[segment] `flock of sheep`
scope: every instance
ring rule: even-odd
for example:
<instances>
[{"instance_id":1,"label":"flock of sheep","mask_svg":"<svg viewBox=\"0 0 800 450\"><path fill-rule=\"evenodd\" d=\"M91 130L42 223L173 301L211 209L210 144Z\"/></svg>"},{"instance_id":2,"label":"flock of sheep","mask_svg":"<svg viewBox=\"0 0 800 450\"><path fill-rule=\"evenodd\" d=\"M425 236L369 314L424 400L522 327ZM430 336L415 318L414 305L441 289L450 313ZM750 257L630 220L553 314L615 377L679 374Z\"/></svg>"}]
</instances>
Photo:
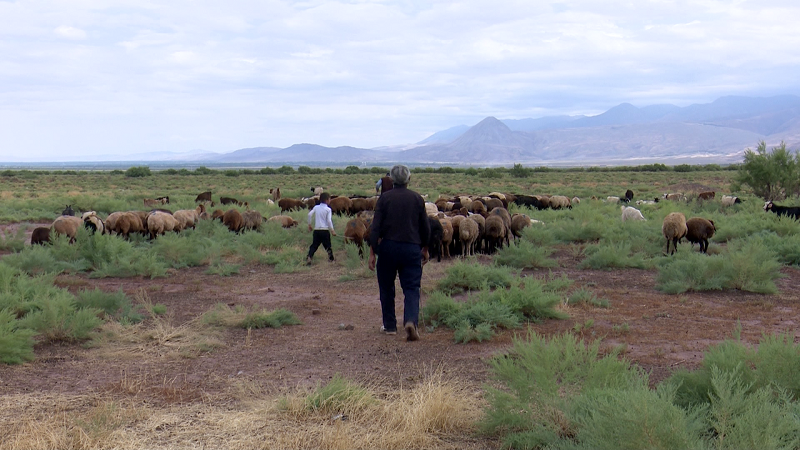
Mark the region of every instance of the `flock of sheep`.
<instances>
[{"instance_id":1,"label":"flock of sheep","mask_svg":"<svg viewBox=\"0 0 800 450\"><path fill-rule=\"evenodd\" d=\"M244 207L244 212L235 208L207 211L207 205L216 206L209 191L198 194L194 201L199 205L194 209L183 209L172 212L155 206L169 204L169 197L159 197L142 201L152 210L113 212L104 221L93 211L85 212L77 218L69 205L50 227L41 227L34 230L31 240L31 244L42 244L50 241L50 233L69 236L71 243L75 238L79 227L83 226L94 232L117 234L129 238L131 233L140 233L153 239L170 231L178 232L196 226L200 219L220 220L230 231L239 233L249 230L258 231L264 222L276 222L285 228L297 226L297 221L283 212L314 208L323 189L318 187L311 189L313 196L299 199L281 198L280 188L270 189L271 198L266 203L280 206L281 214L266 219L257 211L250 209L248 203L229 197L220 197L220 204ZM580 198L555 195L518 195L493 192L483 196L466 196L443 197L425 204L431 227L430 255L438 260L456 255L467 256L479 253L492 253L504 245L509 245L511 239L520 237L524 228L540 222L522 213L509 214L509 204L537 209L569 209L580 203ZM359 248L359 254L363 255L362 245L368 238L377 197L356 197L332 196L329 205L334 213L354 217L345 225L344 241L355 243ZM713 237L716 227L713 221L702 217L694 217L687 220L683 213L673 212L665 217L662 227L667 253L672 254L677 250L677 245L684 237L693 244L698 242L701 252L707 252L709 239ZM800 207L783 207L767 201L763 209L800 220ZM640 210L630 206L621 205L621 221L646 220ZM660 200L685 201L686 195L677 193L664 195L651 201L639 200L638 205L654 203ZM632 203L634 194L629 190L621 197L608 197L603 201L617 203ZM742 202L738 197L722 196L722 206L730 206ZM698 193L697 201L715 199L715 191Z\"/></svg>"}]
</instances>

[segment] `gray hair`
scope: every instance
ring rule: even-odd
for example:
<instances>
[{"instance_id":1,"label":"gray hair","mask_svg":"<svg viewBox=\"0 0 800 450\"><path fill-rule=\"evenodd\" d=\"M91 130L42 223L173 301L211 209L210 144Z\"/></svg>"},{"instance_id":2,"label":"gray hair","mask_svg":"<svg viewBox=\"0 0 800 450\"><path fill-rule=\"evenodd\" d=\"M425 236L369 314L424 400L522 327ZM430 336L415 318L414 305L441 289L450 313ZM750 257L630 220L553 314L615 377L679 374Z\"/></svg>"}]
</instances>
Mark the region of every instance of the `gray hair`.
<instances>
[{"instance_id":1,"label":"gray hair","mask_svg":"<svg viewBox=\"0 0 800 450\"><path fill-rule=\"evenodd\" d=\"M404 165L395 165L390 172L390 176L394 184L401 185L406 185L410 179L411 175L410 171L408 167Z\"/></svg>"}]
</instances>

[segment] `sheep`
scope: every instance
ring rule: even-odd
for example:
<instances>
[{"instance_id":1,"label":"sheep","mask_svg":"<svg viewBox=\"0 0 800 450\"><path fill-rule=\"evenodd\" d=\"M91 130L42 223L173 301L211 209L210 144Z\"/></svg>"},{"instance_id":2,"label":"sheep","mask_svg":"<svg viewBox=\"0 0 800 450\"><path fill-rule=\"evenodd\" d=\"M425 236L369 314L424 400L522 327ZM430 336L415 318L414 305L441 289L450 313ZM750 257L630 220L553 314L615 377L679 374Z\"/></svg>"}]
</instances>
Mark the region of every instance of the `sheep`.
<instances>
[{"instance_id":1,"label":"sheep","mask_svg":"<svg viewBox=\"0 0 800 450\"><path fill-rule=\"evenodd\" d=\"M674 201L685 201L686 199L683 193L666 193L661 197L667 200Z\"/></svg>"},{"instance_id":2,"label":"sheep","mask_svg":"<svg viewBox=\"0 0 800 450\"><path fill-rule=\"evenodd\" d=\"M471 256L475 254L474 249L475 244L479 236L479 228L478 223L470 218L464 218L459 225L459 236L462 246L462 257Z\"/></svg>"},{"instance_id":3,"label":"sheep","mask_svg":"<svg viewBox=\"0 0 800 450\"><path fill-rule=\"evenodd\" d=\"M800 207L789 207L776 205L771 201L765 202L764 209L766 211L771 211L775 213L779 216L785 216L794 218L796 220L800 220Z\"/></svg>"},{"instance_id":4,"label":"sheep","mask_svg":"<svg viewBox=\"0 0 800 450\"><path fill-rule=\"evenodd\" d=\"M260 212L252 210L248 210L242 213L243 223L243 230L250 230L259 231L260 227L264 220Z\"/></svg>"},{"instance_id":5,"label":"sheep","mask_svg":"<svg viewBox=\"0 0 800 450\"><path fill-rule=\"evenodd\" d=\"M495 198L489 198L485 200L485 206L487 211L491 211L496 208L498 207L502 208L506 208L505 207L501 199Z\"/></svg>"},{"instance_id":6,"label":"sheep","mask_svg":"<svg viewBox=\"0 0 800 450\"><path fill-rule=\"evenodd\" d=\"M347 197L340 196L330 199L329 203L332 213L339 215L345 214L350 216L353 204L353 201Z\"/></svg>"},{"instance_id":7,"label":"sheep","mask_svg":"<svg viewBox=\"0 0 800 450\"><path fill-rule=\"evenodd\" d=\"M367 198L355 197L357 198L351 198L352 203L351 210L350 209L351 214L357 214L363 211L370 211L374 210L376 199L375 197L371 197Z\"/></svg>"},{"instance_id":8,"label":"sheep","mask_svg":"<svg viewBox=\"0 0 800 450\"><path fill-rule=\"evenodd\" d=\"M494 214L490 214L485 221L485 236L487 243L487 253L493 253L498 248L502 248L503 241L507 239L508 230L501 216Z\"/></svg>"},{"instance_id":9,"label":"sheep","mask_svg":"<svg viewBox=\"0 0 800 450\"><path fill-rule=\"evenodd\" d=\"M223 205L235 204L239 206L244 206L244 202L243 202L231 197L221 197L219 202Z\"/></svg>"},{"instance_id":10,"label":"sheep","mask_svg":"<svg viewBox=\"0 0 800 450\"><path fill-rule=\"evenodd\" d=\"M698 194L697 199L698 201L705 200L710 200L715 198L715 191L705 191L707 192L702 192Z\"/></svg>"},{"instance_id":11,"label":"sheep","mask_svg":"<svg viewBox=\"0 0 800 450\"><path fill-rule=\"evenodd\" d=\"M441 250L446 258L450 258L450 245L454 237L453 227L451 219L447 217L440 217L439 221L443 230L441 244Z\"/></svg>"},{"instance_id":12,"label":"sheep","mask_svg":"<svg viewBox=\"0 0 800 450\"><path fill-rule=\"evenodd\" d=\"M525 214L520 214L518 213L511 216L511 223L510 230L515 239L521 237L522 231L524 228L530 226L532 222L529 216Z\"/></svg>"},{"instance_id":13,"label":"sheep","mask_svg":"<svg viewBox=\"0 0 800 450\"><path fill-rule=\"evenodd\" d=\"M31 245L43 245L51 243L50 238L50 227L38 227L33 230L31 237Z\"/></svg>"},{"instance_id":14,"label":"sheep","mask_svg":"<svg viewBox=\"0 0 800 450\"><path fill-rule=\"evenodd\" d=\"M169 196L163 196L155 198L156 201L161 203L162 205L167 204L171 203L170 202Z\"/></svg>"},{"instance_id":15,"label":"sheep","mask_svg":"<svg viewBox=\"0 0 800 450\"><path fill-rule=\"evenodd\" d=\"M572 205L576 205L580 204L581 201L579 197L576 196L571 199L571 203Z\"/></svg>"},{"instance_id":16,"label":"sheep","mask_svg":"<svg viewBox=\"0 0 800 450\"><path fill-rule=\"evenodd\" d=\"M133 212L127 211L129 212L115 212L109 215L105 221L106 227L109 233L115 233L118 235L122 235L128 240L131 232L144 232L144 229L142 221L139 215Z\"/></svg>"},{"instance_id":17,"label":"sheep","mask_svg":"<svg viewBox=\"0 0 800 450\"><path fill-rule=\"evenodd\" d=\"M217 209L212 212L211 216L211 220L216 220L216 219L220 220L221 223L225 212L220 209Z\"/></svg>"},{"instance_id":18,"label":"sheep","mask_svg":"<svg viewBox=\"0 0 800 450\"><path fill-rule=\"evenodd\" d=\"M707 253L708 245L708 241L714 234L716 230L714 221L698 217L693 217L686 221L687 230L686 237L691 244L699 243L701 253Z\"/></svg>"},{"instance_id":19,"label":"sheep","mask_svg":"<svg viewBox=\"0 0 800 450\"><path fill-rule=\"evenodd\" d=\"M475 214L484 215L487 213L486 207L484 203L478 199L472 201L471 208L472 206L471 212Z\"/></svg>"},{"instance_id":20,"label":"sheep","mask_svg":"<svg viewBox=\"0 0 800 450\"><path fill-rule=\"evenodd\" d=\"M174 212L173 215L177 220L179 225L178 227L180 231L189 228L195 229L196 224L199 220L200 214L205 213L205 205L201 204L195 209L188 210L179 210Z\"/></svg>"},{"instance_id":21,"label":"sheep","mask_svg":"<svg viewBox=\"0 0 800 450\"><path fill-rule=\"evenodd\" d=\"M721 201L722 206L727 207L733 206L734 204L738 204L743 203L741 199L735 196L731 196L726 195L722 196Z\"/></svg>"},{"instance_id":22,"label":"sheep","mask_svg":"<svg viewBox=\"0 0 800 450\"><path fill-rule=\"evenodd\" d=\"M658 202L651 200L637 200L636 203L636 205L653 205Z\"/></svg>"},{"instance_id":23,"label":"sheep","mask_svg":"<svg viewBox=\"0 0 800 450\"><path fill-rule=\"evenodd\" d=\"M211 197L212 195L211 191L207 191L197 195L195 199L195 203L209 202L213 202ZM213 204L212 207L214 206Z\"/></svg>"},{"instance_id":24,"label":"sheep","mask_svg":"<svg viewBox=\"0 0 800 450\"><path fill-rule=\"evenodd\" d=\"M101 234L105 234L105 224L96 213L95 211L90 211L83 213L81 219L84 223L85 228L91 231L92 234L98 232Z\"/></svg>"},{"instance_id":25,"label":"sheep","mask_svg":"<svg viewBox=\"0 0 800 450\"><path fill-rule=\"evenodd\" d=\"M62 215L69 216L74 216L75 214L75 213L71 205L66 205L66 208L62 211Z\"/></svg>"},{"instance_id":26,"label":"sheep","mask_svg":"<svg viewBox=\"0 0 800 450\"><path fill-rule=\"evenodd\" d=\"M324 188L320 186L315 186L317 187L311 187L310 191L312 192L314 196L318 196L322 194L324 192Z\"/></svg>"},{"instance_id":27,"label":"sheep","mask_svg":"<svg viewBox=\"0 0 800 450\"><path fill-rule=\"evenodd\" d=\"M637 209L633 207L625 206L621 206L622 216L621 214L622 223L628 220L641 221L646 221L641 212Z\"/></svg>"},{"instance_id":28,"label":"sheep","mask_svg":"<svg viewBox=\"0 0 800 450\"><path fill-rule=\"evenodd\" d=\"M242 231L244 224L244 219L242 215L238 210L234 209L228 209L224 214L222 218L222 223L230 229L228 230L238 233Z\"/></svg>"},{"instance_id":29,"label":"sheep","mask_svg":"<svg viewBox=\"0 0 800 450\"><path fill-rule=\"evenodd\" d=\"M664 220L662 226L662 231L667 243L667 253L672 255L677 249L677 245L680 240L685 237L688 231L686 223L686 219L684 214L679 212L674 212L667 215ZM673 249L671 253L670 252L670 240L673 244Z\"/></svg>"},{"instance_id":30,"label":"sheep","mask_svg":"<svg viewBox=\"0 0 800 450\"><path fill-rule=\"evenodd\" d=\"M161 203L154 199L148 198L144 198L143 201L144 206L150 208L150 207L154 207Z\"/></svg>"},{"instance_id":31,"label":"sheep","mask_svg":"<svg viewBox=\"0 0 800 450\"><path fill-rule=\"evenodd\" d=\"M620 203L621 200L620 197L614 196L608 196L606 200L606 202L611 203Z\"/></svg>"},{"instance_id":32,"label":"sheep","mask_svg":"<svg viewBox=\"0 0 800 450\"><path fill-rule=\"evenodd\" d=\"M567 208L572 210L572 206L569 198L565 196L559 195L555 195L550 198L550 208L555 210Z\"/></svg>"},{"instance_id":33,"label":"sheep","mask_svg":"<svg viewBox=\"0 0 800 450\"><path fill-rule=\"evenodd\" d=\"M431 258L436 257L438 263L441 261L441 252L444 232L441 224L438 218L429 216L428 220L430 225L431 231L427 245L429 250L429 257Z\"/></svg>"},{"instance_id":34,"label":"sheep","mask_svg":"<svg viewBox=\"0 0 800 450\"><path fill-rule=\"evenodd\" d=\"M435 204L436 203L428 202L424 202L426 213L429 217L435 217L438 213L438 209Z\"/></svg>"},{"instance_id":35,"label":"sheep","mask_svg":"<svg viewBox=\"0 0 800 450\"><path fill-rule=\"evenodd\" d=\"M285 215L277 215L267 219L267 222L271 222L278 223L284 228L290 228L298 225L298 221L289 216Z\"/></svg>"},{"instance_id":36,"label":"sheep","mask_svg":"<svg viewBox=\"0 0 800 450\"><path fill-rule=\"evenodd\" d=\"M70 243L74 243L77 233L77 229L83 222L81 218L73 216L65 216L61 215L55 219L51 226L52 231L56 233L56 235L67 235L70 239Z\"/></svg>"},{"instance_id":37,"label":"sheep","mask_svg":"<svg viewBox=\"0 0 800 450\"><path fill-rule=\"evenodd\" d=\"M175 231L179 230L179 225L177 219L172 214L162 211L155 210L148 214L146 222L150 237L151 240L156 238L159 235L163 235L168 231Z\"/></svg>"},{"instance_id":38,"label":"sheep","mask_svg":"<svg viewBox=\"0 0 800 450\"><path fill-rule=\"evenodd\" d=\"M300 200L291 198L282 198L277 202L280 208L282 213L287 211L300 210L306 205Z\"/></svg>"},{"instance_id":39,"label":"sheep","mask_svg":"<svg viewBox=\"0 0 800 450\"><path fill-rule=\"evenodd\" d=\"M344 233L344 243L353 242L358 248L359 257L363 258L363 242L369 238L370 227L373 220L369 217L361 216L352 219L347 222Z\"/></svg>"},{"instance_id":40,"label":"sheep","mask_svg":"<svg viewBox=\"0 0 800 450\"><path fill-rule=\"evenodd\" d=\"M275 187L277 188L270 188L269 192L271 195L271 197L274 202L278 202L281 198L281 192L279 187Z\"/></svg>"},{"instance_id":41,"label":"sheep","mask_svg":"<svg viewBox=\"0 0 800 450\"><path fill-rule=\"evenodd\" d=\"M620 198L620 200L626 202L624 203L628 203L633 200L634 195L633 191L629 189L627 189L623 198Z\"/></svg>"},{"instance_id":42,"label":"sheep","mask_svg":"<svg viewBox=\"0 0 800 450\"><path fill-rule=\"evenodd\" d=\"M480 214L471 214L469 217L477 223L479 227L479 232L477 240L475 245L476 251L481 252L483 251L483 246L485 231L485 217Z\"/></svg>"}]
</instances>

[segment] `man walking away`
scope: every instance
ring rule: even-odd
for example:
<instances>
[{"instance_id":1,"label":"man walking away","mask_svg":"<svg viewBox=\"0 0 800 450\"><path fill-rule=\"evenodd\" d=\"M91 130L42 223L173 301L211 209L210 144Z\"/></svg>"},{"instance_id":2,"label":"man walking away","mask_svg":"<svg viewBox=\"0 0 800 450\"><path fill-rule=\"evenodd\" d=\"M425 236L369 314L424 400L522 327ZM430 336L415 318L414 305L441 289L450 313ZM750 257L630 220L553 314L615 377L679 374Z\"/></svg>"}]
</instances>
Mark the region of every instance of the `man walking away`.
<instances>
[{"instance_id":1,"label":"man walking away","mask_svg":"<svg viewBox=\"0 0 800 450\"><path fill-rule=\"evenodd\" d=\"M331 235L336 236L332 220L332 212L328 204L330 197L330 193L324 192L319 196L320 203L313 208L308 214L308 229L312 232L312 220L313 222L313 240L308 252L306 263L311 266L313 256L321 243L328 254L329 261L334 261L334 257L331 246Z\"/></svg>"},{"instance_id":2,"label":"man walking away","mask_svg":"<svg viewBox=\"0 0 800 450\"><path fill-rule=\"evenodd\" d=\"M430 233L430 224L426 213L423 199L418 193L406 188L411 175L407 166L395 165L390 172L393 189L384 192L377 201L369 241L370 247L369 270L377 270L384 333L389 334L397 334L397 323L395 313L395 279L399 276L404 298L404 325L408 341L419 340L418 323L422 266L428 259L428 250L427 245Z\"/></svg>"},{"instance_id":3,"label":"man walking away","mask_svg":"<svg viewBox=\"0 0 800 450\"><path fill-rule=\"evenodd\" d=\"M376 194L381 195L386 192L393 188L393 181L388 171L385 176L380 179L376 184Z\"/></svg>"}]
</instances>

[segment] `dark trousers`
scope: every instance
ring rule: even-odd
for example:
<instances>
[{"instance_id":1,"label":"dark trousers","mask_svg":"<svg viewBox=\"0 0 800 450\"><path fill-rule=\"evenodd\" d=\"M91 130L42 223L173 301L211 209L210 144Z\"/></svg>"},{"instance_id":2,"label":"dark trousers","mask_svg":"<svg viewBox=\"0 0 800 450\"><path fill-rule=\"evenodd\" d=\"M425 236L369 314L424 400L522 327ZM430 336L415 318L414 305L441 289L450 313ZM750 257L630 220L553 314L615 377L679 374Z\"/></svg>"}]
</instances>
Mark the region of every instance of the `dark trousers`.
<instances>
[{"instance_id":1,"label":"dark trousers","mask_svg":"<svg viewBox=\"0 0 800 450\"><path fill-rule=\"evenodd\" d=\"M379 287L383 323L385 330L397 330L395 311L395 280L399 274L400 282L404 297L404 318L403 323L411 322L417 325L418 323L422 269L421 247L417 244L399 242L383 239L378 248L376 269Z\"/></svg>"},{"instance_id":2,"label":"dark trousers","mask_svg":"<svg viewBox=\"0 0 800 450\"><path fill-rule=\"evenodd\" d=\"M307 257L312 258L315 253L320 245L321 244L328 254L329 260L333 262L334 258L331 246L331 235L329 230L313 230L312 239L313 237L312 243L309 249Z\"/></svg>"}]
</instances>

